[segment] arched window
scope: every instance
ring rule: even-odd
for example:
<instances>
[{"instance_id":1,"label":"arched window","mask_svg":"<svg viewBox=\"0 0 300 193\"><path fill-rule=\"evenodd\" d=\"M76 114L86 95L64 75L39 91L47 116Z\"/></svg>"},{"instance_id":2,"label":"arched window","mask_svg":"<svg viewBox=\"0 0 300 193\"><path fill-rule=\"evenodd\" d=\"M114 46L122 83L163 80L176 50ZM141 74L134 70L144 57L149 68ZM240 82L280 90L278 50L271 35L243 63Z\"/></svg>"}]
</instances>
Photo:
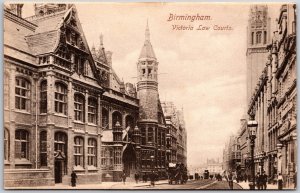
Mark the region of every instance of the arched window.
<instances>
[{"instance_id":1,"label":"arched window","mask_svg":"<svg viewBox=\"0 0 300 193\"><path fill-rule=\"evenodd\" d=\"M154 135L153 131L154 133L153 128L148 128L148 142L153 142Z\"/></svg>"},{"instance_id":2,"label":"arched window","mask_svg":"<svg viewBox=\"0 0 300 193\"><path fill-rule=\"evenodd\" d=\"M47 81L45 80L41 82L40 91L40 113L47 113Z\"/></svg>"},{"instance_id":3,"label":"arched window","mask_svg":"<svg viewBox=\"0 0 300 193\"><path fill-rule=\"evenodd\" d=\"M113 128L115 126L118 121L121 126L122 126L122 114L120 112L116 111L112 114Z\"/></svg>"},{"instance_id":4,"label":"arched window","mask_svg":"<svg viewBox=\"0 0 300 193\"><path fill-rule=\"evenodd\" d=\"M74 119L78 121L84 122L84 117L85 113L84 113L85 111L84 110L85 106L84 101L85 103L84 96L80 94L75 94L74 97L74 117L75 115Z\"/></svg>"},{"instance_id":5,"label":"arched window","mask_svg":"<svg viewBox=\"0 0 300 193\"><path fill-rule=\"evenodd\" d=\"M74 140L74 160L75 166L82 166L83 168L84 164L84 151L83 153L84 147L84 141L82 137L75 137Z\"/></svg>"},{"instance_id":6,"label":"arched window","mask_svg":"<svg viewBox=\"0 0 300 193\"><path fill-rule=\"evenodd\" d=\"M91 138L89 138L88 141L88 164L89 166L93 166L97 167L97 141L95 139Z\"/></svg>"},{"instance_id":7,"label":"arched window","mask_svg":"<svg viewBox=\"0 0 300 193\"><path fill-rule=\"evenodd\" d=\"M66 156L67 154L67 135L65 133L61 132L57 132L55 133L54 144L54 150L55 152L59 151L65 154Z\"/></svg>"},{"instance_id":8,"label":"arched window","mask_svg":"<svg viewBox=\"0 0 300 193\"><path fill-rule=\"evenodd\" d=\"M55 86L55 112L58 113L62 113L66 115L67 113L67 88L64 84L60 83L56 83Z\"/></svg>"},{"instance_id":9,"label":"arched window","mask_svg":"<svg viewBox=\"0 0 300 193\"><path fill-rule=\"evenodd\" d=\"M15 108L17 109L29 111L30 109L30 91L31 87L30 82L23 78L19 77L16 78L15 96Z\"/></svg>"},{"instance_id":10,"label":"arched window","mask_svg":"<svg viewBox=\"0 0 300 193\"><path fill-rule=\"evenodd\" d=\"M102 109L102 128L104 129L108 129L109 127L109 119L108 121L109 114L107 109L103 108Z\"/></svg>"},{"instance_id":11,"label":"arched window","mask_svg":"<svg viewBox=\"0 0 300 193\"><path fill-rule=\"evenodd\" d=\"M28 131L21 129L19 129L15 131L15 159L25 159L29 160L29 135Z\"/></svg>"},{"instance_id":12,"label":"arched window","mask_svg":"<svg viewBox=\"0 0 300 193\"><path fill-rule=\"evenodd\" d=\"M261 35L262 35L261 31L258 31L256 34L256 43L259 44L261 43Z\"/></svg>"},{"instance_id":13,"label":"arched window","mask_svg":"<svg viewBox=\"0 0 300 193\"><path fill-rule=\"evenodd\" d=\"M4 160L9 161L9 146L10 148L9 144L10 139L9 141L9 139L10 135L9 137L9 132L5 127L4 132Z\"/></svg>"},{"instance_id":14,"label":"arched window","mask_svg":"<svg viewBox=\"0 0 300 193\"><path fill-rule=\"evenodd\" d=\"M98 104L96 99L94 98L89 98L88 101L88 122L90 123L97 124L97 104Z\"/></svg>"},{"instance_id":15,"label":"arched window","mask_svg":"<svg viewBox=\"0 0 300 193\"><path fill-rule=\"evenodd\" d=\"M47 166L47 131L41 131L40 134L40 166Z\"/></svg>"}]
</instances>

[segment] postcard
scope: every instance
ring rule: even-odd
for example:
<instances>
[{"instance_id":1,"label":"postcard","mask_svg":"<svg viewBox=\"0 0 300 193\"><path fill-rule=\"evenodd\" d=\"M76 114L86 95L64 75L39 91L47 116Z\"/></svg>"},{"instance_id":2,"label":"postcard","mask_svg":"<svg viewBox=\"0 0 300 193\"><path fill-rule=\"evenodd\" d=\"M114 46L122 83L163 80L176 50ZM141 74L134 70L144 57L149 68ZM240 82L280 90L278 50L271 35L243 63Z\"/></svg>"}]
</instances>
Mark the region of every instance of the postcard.
<instances>
[{"instance_id":1,"label":"postcard","mask_svg":"<svg viewBox=\"0 0 300 193\"><path fill-rule=\"evenodd\" d=\"M296 3L208 3L200 2L181 3L171 2L74 2L60 3L18 1L4 3L3 79L4 107L4 164L3 183L5 189L83 189L154 190L158 189L207 190L271 190L297 189L297 153L296 100L297 96L296 79Z\"/></svg>"}]
</instances>

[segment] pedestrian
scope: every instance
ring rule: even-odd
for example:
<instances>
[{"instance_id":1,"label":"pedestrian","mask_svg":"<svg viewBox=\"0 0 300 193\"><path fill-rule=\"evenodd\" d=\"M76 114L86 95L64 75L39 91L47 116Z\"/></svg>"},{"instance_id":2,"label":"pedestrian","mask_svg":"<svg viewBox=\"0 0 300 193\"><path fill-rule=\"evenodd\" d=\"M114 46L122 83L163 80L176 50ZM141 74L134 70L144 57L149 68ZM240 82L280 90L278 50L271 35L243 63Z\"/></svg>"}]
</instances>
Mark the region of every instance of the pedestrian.
<instances>
[{"instance_id":1,"label":"pedestrian","mask_svg":"<svg viewBox=\"0 0 300 193\"><path fill-rule=\"evenodd\" d=\"M155 180L156 176L153 170L152 173L150 175L150 187L153 186L154 188L155 184Z\"/></svg>"},{"instance_id":2,"label":"pedestrian","mask_svg":"<svg viewBox=\"0 0 300 193\"><path fill-rule=\"evenodd\" d=\"M77 176L74 170L73 170L71 174L71 183L72 187L76 187L76 182Z\"/></svg>"},{"instance_id":3,"label":"pedestrian","mask_svg":"<svg viewBox=\"0 0 300 193\"><path fill-rule=\"evenodd\" d=\"M267 185L268 177L265 172L266 171L263 171L262 178L262 189L265 190L267 189Z\"/></svg>"},{"instance_id":4,"label":"pedestrian","mask_svg":"<svg viewBox=\"0 0 300 193\"><path fill-rule=\"evenodd\" d=\"M297 172L295 172L294 175L294 189L296 189L297 185Z\"/></svg>"},{"instance_id":5,"label":"pedestrian","mask_svg":"<svg viewBox=\"0 0 300 193\"><path fill-rule=\"evenodd\" d=\"M135 175L135 180L137 184L139 180L139 174L137 172Z\"/></svg>"},{"instance_id":6,"label":"pedestrian","mask_svg":"<svg viewBox=\"0 0 300 193\"><path fill-rule=\"evenodd\" d=\"M247 174L245 172L244 177L244 181L247 182Z\"/></svg>"},{"instance_id":7,"label":"pedestrian","mask_svg":"<svg viewBox=\"0 0 300 193\"><path fill-rule=\"evenodd\" d=\"M261 188L261 176L259 172L258 171L255 177L257 189L260 190Z\"/></svg>"},{"instance_id":8,"label":"pedestrian","mask_svg":"<svg viewBox=\"0 0 300 193\"><path fill-rule=\"evenodd\" d=\"M125 186L126 179L126 175L125 171L123 171L122 178L123 183Z\"/></svg>"},{"instance_id":9,"label":"pedestrian","mask_svg":"<svg viewBox=\"0 0 300 193\"><path fill-rule=\"evenodd\" d=\"M282 190L283 186L283 178L281 174L282 173L279 173L277 178L278 188L280 190Z\"/></svg>"},{"instance_id":10,"label":"pedestrian","mask_svg":"<svg viewBox=\"0 0 300 193\"><path fill-rule=\"evenodd\" d=\"M229 185L229 187L232 191L233 187L233 176L232 172L229 172L228 179Z\"/></svg>"}]
</instances>

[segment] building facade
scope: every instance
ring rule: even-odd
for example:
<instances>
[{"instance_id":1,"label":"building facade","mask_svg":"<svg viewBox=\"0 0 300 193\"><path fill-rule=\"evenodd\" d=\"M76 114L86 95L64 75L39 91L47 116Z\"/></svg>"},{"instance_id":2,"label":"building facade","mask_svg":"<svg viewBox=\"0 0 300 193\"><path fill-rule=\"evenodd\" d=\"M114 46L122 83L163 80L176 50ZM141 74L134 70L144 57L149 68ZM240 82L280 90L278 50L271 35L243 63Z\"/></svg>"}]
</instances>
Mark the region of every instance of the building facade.
<instances>
[{"instance_id":1,"label":"building facade","mask_svg":"<svg viewBox=\"0 0 300 193\"><path fill-rule=\"evenodd\" d=\"M247 80L247 92L251 91L251 97L249 98L247 111L248 115L255 114L255 119L258 123L257 132L255 142L254 156L255 162L255 172L260 172L265 171L268 176L269 182L276 180L279 173L283 175L284 187L289 188L294 188L295 182L295 176L297 173L297 144L296 121L296 99L297 95L296 84L296 4L283 4L279 11L279 16L276 22L276 28L269 42L268 38L262 49L267 51L263 58L256 56L257 66L263 66L258 79L254 88L250 85L252 84L250 79ZM248 129L245 122L240 131L242 158L242 167L244 163L246 169L250 158L246 151L249 141L245 130ZM258 16L261 12L260 10L268 10L264 5L257 5L256 11ZM250 16L250 21L254 16L251 7ZM247 61L252 60L249 56L247 51ZM248 31L253 28L249 22ZM247 75L251 74L252 72L248 72ZM251 69L246 70L251 71Z\"/></svg>"},{"instance_id":2,"label":"building facade","mask_svg":"<svg viewBox=\"0 0 300 193\"><path fill-rule=\"evenodd\" d=\"M166 130L167 126L163 110L159 99L157 75L158 69L158 63L150 41L150 32L147 24L144 44L137 63L138 82L136 87L132 84L121 81L113 69L112 64L112 52L105 50L102 34L97 48L88 46L78 15L76 7L71 4L34 4L35 15L27 18L22 18L22 4L6 4L4 10L4 181L6 187L53 185L57 183L69 184L71 171L76 171L78 178L78 183L98 183L104 181L120 181L123 171L130 178L136 173L143 174L154 170L162 177L166 176L167 157L166 152ZM186 144L186 130L182 136L182 143ZM186 145L182 155L182 160L186 160ZM185 128L182 115L181 127Z\"/></svg>"},{"instance_id":3,"label":"building facade","mask_svg":"<svg viewBox=\"0 0 300 193\"><path fill-rule=\"evenodd\" d=\"M174 104L171 102L164 101L163 103L162 101L162 106L165 117L167 129L166 132L166 148L167 163L182 163L187 166L187 133L185 128L185 124L183 114L183 110L177 110Z\"/></svg>"}]
</instances>

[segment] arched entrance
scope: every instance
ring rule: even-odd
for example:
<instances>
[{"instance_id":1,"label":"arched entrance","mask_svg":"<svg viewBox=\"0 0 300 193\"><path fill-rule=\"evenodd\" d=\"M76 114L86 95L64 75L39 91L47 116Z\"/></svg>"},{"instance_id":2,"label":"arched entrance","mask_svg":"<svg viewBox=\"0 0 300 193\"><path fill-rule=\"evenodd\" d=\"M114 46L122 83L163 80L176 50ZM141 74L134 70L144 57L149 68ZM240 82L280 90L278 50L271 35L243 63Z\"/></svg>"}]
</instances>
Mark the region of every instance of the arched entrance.
<instances>
[{"instance_id":1,"label":"arched entrance","mask_svg":"<svg viewBox=\"0 0 300 193\"><path fill-rule=\"evenodd\" d=\"M131 177L133 177L136 171L136 155L135 150L132 144L127 144L124 148L122 159L123 163L124 169L126 176Z\"/></svg>"},{"instance_id":2,"label":"arched entrance","mask_svg":"<svg viewBox=\"0 0 300 193\"><path fill-rule=\"evenodd\" d=\"M67 151L67 136L65 133L61 132L57 132L55 133L54 144L54 171L55 183L62 183L62 177L67 174L66 172L67 166L66 168L67 158L66 159Z\"/></svg>"}]
</instances>

